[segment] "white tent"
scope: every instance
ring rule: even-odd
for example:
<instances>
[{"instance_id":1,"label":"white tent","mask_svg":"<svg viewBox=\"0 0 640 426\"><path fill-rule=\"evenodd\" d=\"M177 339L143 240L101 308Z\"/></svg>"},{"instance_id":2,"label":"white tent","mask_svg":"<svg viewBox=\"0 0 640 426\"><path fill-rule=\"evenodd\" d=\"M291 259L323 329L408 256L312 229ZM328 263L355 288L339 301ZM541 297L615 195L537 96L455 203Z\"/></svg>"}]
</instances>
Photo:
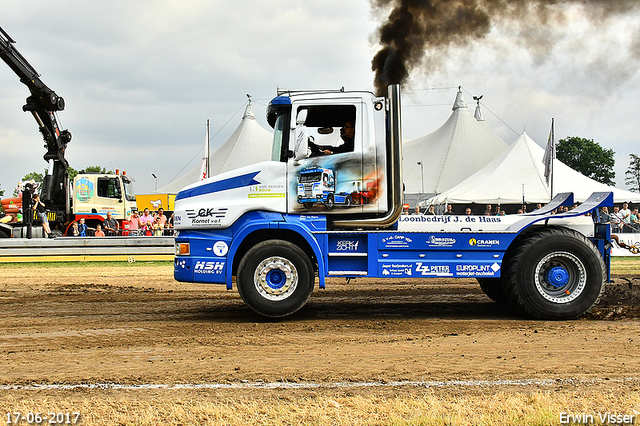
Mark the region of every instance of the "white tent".
<instances>
[{"instance_id":1,"label":"white tent","mask_svg":"<svg viewBox=\"0 0 640 426\"><path fill-rule=\"evenodd\" d=\"M436 131L423 137L405 142L403 146L403 169L405 189L405 194L437 194L450 189L467 178L490 162L509 146L494 133L490 127L484 122L481 111L477 108L474 117L469 110L460 90L453 105L453 112L447 121ZM422 168L418 163L422 163Z\"/></svg>"},{"instance_id":2,"label":"white tent","mask_svg":"<svg viewBox=\"0 0 640 426\"><path fill-rule=\"evenodd\" d=\"M240 124L227 141L209 156L209 165L210 177L224 172L248 165L271 159L272 134L263 128L256 122L252 107L250 102L246 108ZM158 193L176 194L184 187L200 180L201 172L201 167L199 164L196 168L177 178L170 183L158 189Z\"/></svg>"},{"instance_id":3,"label":"white tent","mask_svg":"<svg viewBox=\"0 0 640 426\"><path fill-rule=\"evenodd\" d=\"M543 156L545 150L531 139L527 134L523 133L508 149L480 170L453 188L425 201L426 205L432 204L455 203L463 204L475 202L481 204L521 204L524 196L525 203L545 203L550 201L551 195L544 174ZM554 195L561 192L573 192L575 201L584 201L595 191L614 191L614 202L640 202L640 194L627 191L606 185L584 176L556 159L553 168L553 187Z\"/></svg>"}]
</instances>

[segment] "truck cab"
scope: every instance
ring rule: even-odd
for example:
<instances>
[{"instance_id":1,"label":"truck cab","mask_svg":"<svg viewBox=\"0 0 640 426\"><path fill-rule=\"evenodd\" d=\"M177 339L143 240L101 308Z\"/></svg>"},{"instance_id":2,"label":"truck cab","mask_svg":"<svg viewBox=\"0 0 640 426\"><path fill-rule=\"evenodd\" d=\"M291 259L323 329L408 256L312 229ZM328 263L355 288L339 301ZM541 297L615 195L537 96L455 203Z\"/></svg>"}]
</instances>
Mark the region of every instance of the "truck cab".
<instances>
[{"instance_id":1,"label":"truck cab","mask_svg":"<svg viewBox=\"0 0 640 426\"><path fill-rule=\"evenodd\" d=\"M79 174L73 179L72 194L72 211L74 220L85 219L88 227L94 227L106 218L107 212L111 212L112 217L120 222L121 230L123 223L131 214L132 210L136 210L136 200L132 180L123 172L116 171L116 174Z\"/></svg>"}]
</instances>

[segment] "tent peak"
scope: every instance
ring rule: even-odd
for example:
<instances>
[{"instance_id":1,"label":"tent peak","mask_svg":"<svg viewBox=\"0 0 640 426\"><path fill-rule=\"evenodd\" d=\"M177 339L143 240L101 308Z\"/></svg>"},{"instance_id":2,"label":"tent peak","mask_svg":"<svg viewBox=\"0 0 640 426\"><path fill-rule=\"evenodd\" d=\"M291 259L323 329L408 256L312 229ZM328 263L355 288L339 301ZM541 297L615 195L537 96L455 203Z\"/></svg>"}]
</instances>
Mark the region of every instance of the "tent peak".
<instances>
[{"instance_id":1,"label":"tent peak","mask_svg":"<svg viewBox=\"0 0 640 426\"><path fill-rule=\"evenodd\" d=\"M462 93L461 86L459 86L459 90L456 95L456 98L453 105L452 110L463 109L467 109L467 104L464 98Z\"/></svg>"},{"instance_id":2,"label":"tent peak","mask_svg":"<svg viewBox=\"0 0 640 426\"><path fill-rule=\"evenodd\" d=\"M250 99L249 102L246 108L242 118L243 120L248 118L249 119L255 120L255 116L254 115L253 110Z\"/></svg>"}]
</instances>

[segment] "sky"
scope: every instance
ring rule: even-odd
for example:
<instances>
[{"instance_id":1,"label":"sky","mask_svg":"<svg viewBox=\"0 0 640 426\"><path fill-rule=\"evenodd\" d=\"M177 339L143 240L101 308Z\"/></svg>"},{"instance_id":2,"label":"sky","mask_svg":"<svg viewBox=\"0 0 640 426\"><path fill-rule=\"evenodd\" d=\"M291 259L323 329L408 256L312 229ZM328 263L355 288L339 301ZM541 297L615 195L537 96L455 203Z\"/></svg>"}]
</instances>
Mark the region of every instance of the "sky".
<instances>
[{"instance_id":1,"label":"sky","mask_svg":"<svg viewBox=\"0 0 640 426\"><path fill-rule=\"evenodd\" d=\"M250 93L257 121L266 129L265 108L278 88L374 90L371 61L378 49L376 29L385 21L388 11L372 8L368 0L307 2L278 0L230 2L221 0L92 2L73 0L19 2L0 0L0 25L16 42L15 46L40 74L43 82L66 100L66 109L58 114L59 124L74 135L65 155L72 167L78 170L94 165L128 171L139 194L151 193L199 164L205 137L206 119L211 120L212 150L223 144L239 123ZM563 20L543 27L530 20L494 22L488 35L457 47L427 52L435 61L413 70L403 90L403 136L406 141L432 133L447 120L459 85L473 112L473 96L483 95L482 106L487 123L509 145L524 131L544 147L554 117L556 139L572 136L587 137L616 152L615 185L625 189L624 176L631 152L640 155L640 96L639 53L640 10L594 20L580 5L563 9ZM29 91L3 61L0 66L0 187L8 197L24 174L46 169L42 139L32 115L21 110Z\"/></svg>"}]
</instances>

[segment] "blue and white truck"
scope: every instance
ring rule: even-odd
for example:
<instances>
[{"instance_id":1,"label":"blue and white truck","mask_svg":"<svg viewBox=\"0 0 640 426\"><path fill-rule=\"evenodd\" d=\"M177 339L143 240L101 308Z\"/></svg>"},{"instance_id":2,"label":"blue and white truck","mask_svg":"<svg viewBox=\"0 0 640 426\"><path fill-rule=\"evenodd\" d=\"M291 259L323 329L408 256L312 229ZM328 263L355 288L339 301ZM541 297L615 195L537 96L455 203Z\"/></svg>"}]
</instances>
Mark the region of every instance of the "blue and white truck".
<instances>
[{"instance_id":1,"label":"blue and white truck","mask_svg":"<svg viewBox=\"0 0 640 426\"><path fill-rule=\"evenodd\" d=\"M506 216L402 216L402 169L400 110L400 86L390 85L387 99L368 92L318 91L281 93L270 102L267 112L268 123L275 129L271 160L231 171L186 187L176 196L174 218L176 231L174 276L177 281L224 284L231 290L234 276L240 296L250 308L264 316L280 317L292 314L304 306L316 285L324 289L327 277L378 277L382 278L451 277L476 278L487 295L498 303L508 304L524 316L542 319L573 319L588 311L599 301L609 274L610 229L586 213L597 214L597 207L613 204L612 193L595 193L577 208L561 214L552 214L559 206L573 204L572 193L559 194L547 206L532 213ZM299 202L299 178L304 171L315 169L334 170L358 188L367 188L366 202L354 203L339 209L314 211L312 206ZM352 149L329 155L312 155L309 143L334 136L346 121L356 126Z\"/></svg>"}]
</instances>

